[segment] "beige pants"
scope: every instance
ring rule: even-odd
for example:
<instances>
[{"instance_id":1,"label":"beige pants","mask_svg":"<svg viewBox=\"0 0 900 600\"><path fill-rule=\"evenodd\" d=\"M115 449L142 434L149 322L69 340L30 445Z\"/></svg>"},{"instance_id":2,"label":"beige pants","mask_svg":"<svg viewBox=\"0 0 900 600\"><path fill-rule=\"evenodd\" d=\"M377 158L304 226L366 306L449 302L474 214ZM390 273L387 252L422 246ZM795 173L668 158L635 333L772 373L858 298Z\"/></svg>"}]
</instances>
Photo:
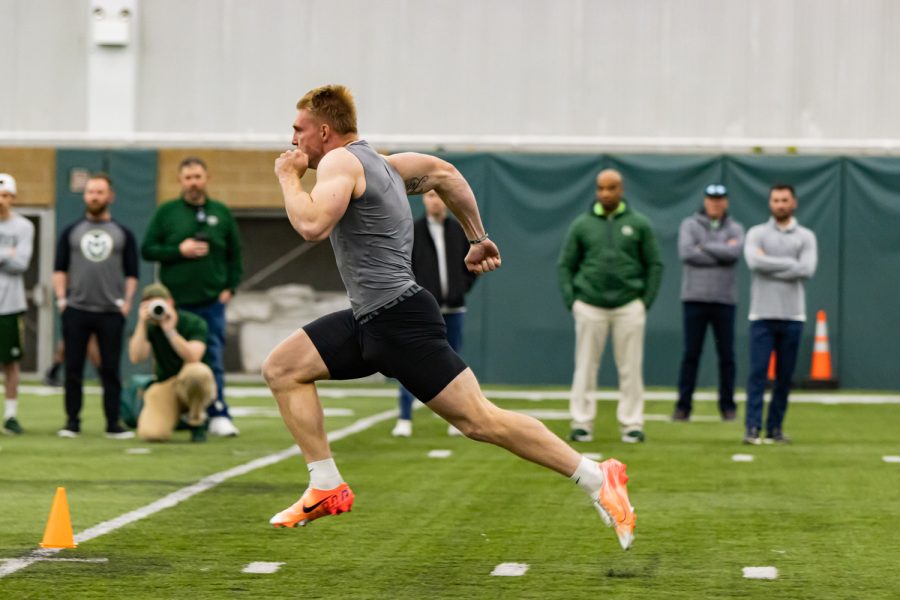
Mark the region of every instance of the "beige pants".
<instances>
[{"instance_id":1,"label":"beige pants","mask_svg":"<svg viewBox=\"0 0 900 600\"><path fill-rule=\"evenodd\" d=\"M583 429L592 433L596 414L596 399L592 396L596 389L597 374L610 328L612 332L614 357L618 373L620 396L617 411L617 420L623 433L643 429L644 393L642 369L646 310L642 301L638 299L615 309L600 308L580 301L575 302L572 310L576 327L575 365L570 402L573 429Z\"/></svg>"},{"instance_id":2,"label":"beige pants","mask_svg":"<svg viewBox=\"0 0 900 600\"><path fill-rule=\"evenodd\" d=\"M187 423L193 426L202 425L206 416L206 409L216 398L216 386L212 371L205 363L186 363L176 376L151 385L144 393L144 405L138 420L137 434L140 439L147 441L164 441L170 438L182 413L187 412Z\"/></svg>"}]
</instances>

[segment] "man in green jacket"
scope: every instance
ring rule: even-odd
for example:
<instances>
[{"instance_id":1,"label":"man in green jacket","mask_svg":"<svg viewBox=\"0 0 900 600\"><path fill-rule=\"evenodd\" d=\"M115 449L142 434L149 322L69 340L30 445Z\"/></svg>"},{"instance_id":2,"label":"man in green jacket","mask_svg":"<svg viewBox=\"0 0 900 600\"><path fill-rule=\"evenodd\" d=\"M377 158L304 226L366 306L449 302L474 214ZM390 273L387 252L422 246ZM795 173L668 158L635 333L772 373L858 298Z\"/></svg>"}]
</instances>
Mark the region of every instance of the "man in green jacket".
<instances>
[{"instance_id":1,"label":"man in green jacket","mask_svg":"<svg viewBox=\"0 0 900 600\"><path fill-rule=\"evenodd\" d=\"M236 222L226 205L207 196L208 171L203 159L189 156L180 162L179 169L179 182L182 188L181 197L164 203L156 211L147 230L142 247L143 259L160 263L159 278L170 291L178 308L201 316L208 325L207 358L215 376L217 391L216 401L208 409L209 421L208 428L211 435L236 436L239 432L232 422L223 396L224 382L225 307L232 297L242 275L241 244Z\"/></svg>"},{"instance_id":2,"label":"man in green jacket","mask_svg":"<svg viewBox=\"0 0 900 600\"><path fill-rule=\"evenodd\" d=\"M657 243L647 217L628 207L622 196L623 188L621 173L608 168L598 174L596 182L596 200L590 211L576 218L570 228L558 262L559 281L566 306L573 312L576 328L575 366L570 403L572 418L570 439L574 441L592 441L596 407L595 391L597 375L608 333L612 328L614 356L619 376L620 398L617 415L623 443L643 442L643 352L646 315L659 290L663 270Z\"/></svg>"}]
</instances>

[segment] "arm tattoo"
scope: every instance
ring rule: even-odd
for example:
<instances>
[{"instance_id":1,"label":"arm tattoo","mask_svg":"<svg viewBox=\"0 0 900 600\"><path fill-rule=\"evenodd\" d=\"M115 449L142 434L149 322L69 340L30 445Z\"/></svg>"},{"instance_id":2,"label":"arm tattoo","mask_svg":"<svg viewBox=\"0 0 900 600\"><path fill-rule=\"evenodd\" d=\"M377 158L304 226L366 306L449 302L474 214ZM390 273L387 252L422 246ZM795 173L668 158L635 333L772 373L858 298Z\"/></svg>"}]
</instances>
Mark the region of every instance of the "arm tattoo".
<instances>
[{"instance_id":1,"label":"arm tattoo","mask_svg":"<svg viewBox=\"0 0 900 600\"><path fill-rule=\"evenodd\" d=\"M415 177L409 179L405 181L406 187L406 191L408 195L414 195L421 194L425 191L423 188L424 184L428 181L428 176L425 176L417 178Z\"/></svg>"}]
</instances>

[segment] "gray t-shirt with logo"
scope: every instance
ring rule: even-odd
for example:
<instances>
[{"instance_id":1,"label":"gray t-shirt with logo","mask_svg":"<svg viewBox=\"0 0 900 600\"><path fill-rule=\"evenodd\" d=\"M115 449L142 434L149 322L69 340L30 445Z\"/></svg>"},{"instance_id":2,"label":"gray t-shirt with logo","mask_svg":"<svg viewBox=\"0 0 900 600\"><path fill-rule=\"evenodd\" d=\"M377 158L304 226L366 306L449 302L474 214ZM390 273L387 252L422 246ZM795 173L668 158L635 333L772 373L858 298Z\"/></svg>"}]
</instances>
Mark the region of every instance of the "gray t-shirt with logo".
<instances>
[{"instance_id":1,"label":"gray t-shirt with logo","mask_svg":"<svg viewBox=\"0 0 900 600\"><path fill-rule=\"evenodd\" d=\"M91 221L85 218L69 226L62 232L57 245L54 270L68 274L67 306L90 312L118 312L124 302L125 282L126 277L138 278L138 258L136 241L131 231L114 220L104 221Z\"/></svg>"}]
</instances>

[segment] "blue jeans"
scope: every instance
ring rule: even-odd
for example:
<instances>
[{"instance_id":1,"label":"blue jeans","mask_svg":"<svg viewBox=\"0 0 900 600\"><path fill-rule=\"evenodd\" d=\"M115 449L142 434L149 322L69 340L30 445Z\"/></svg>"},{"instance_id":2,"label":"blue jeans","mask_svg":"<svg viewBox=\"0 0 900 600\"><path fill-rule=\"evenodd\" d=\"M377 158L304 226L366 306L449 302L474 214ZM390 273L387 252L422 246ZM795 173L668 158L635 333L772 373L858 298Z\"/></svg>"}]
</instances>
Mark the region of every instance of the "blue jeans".
<instances>
[{"instance_id":1,"label":"blue jeans","mask_svg":"<svg viewBox=\"0 0 900 600\"><path fill-rule=\"evenodd\" d=\"M769 360L773 349L776 356L776 376L766 423L766 433L771 436L781 430L786 410L804 322L787 320L758 320L751 322L750 333L750 372L747 387L747 406L745 424L747 429L760 429L762 424L763 400L767 378Z\"/></svg>"},{"instance_id":2,"label":"blue jeans","mask_svg":"<svg viewBox=\"0 0 900 600\"><path fill-rule=\"evenodd\" d=\"M464 317L465 312L442 314L447 330L447 340L452 349L457 353L461 352ZM412 408L414 397L403 385L400 385L399 407L400 413L400 419L411 420L412 414Z\"/></svg>"},{"instance_id":3,"label":"blue jeans","mask_svg":"<svg viewBox=\"0 0 900 600\"><path fill-rule=\"evenodd\" d=\"M225 305L215 300L212 304L200 305L179 305L178 308L194 314L204 319L208 328L206 357L214 375L217 389L216 401L209 405L207 413L210 418L221 416L230 418L227 404L224 399L224 352L226 325L225 314Z\"/></svg>"},{"instance_id":4,"label":"blue jeans","mask_svg":"<svg viewBox=\"0 0 900 600\"><path fill-rule=\"evenodd\" d=\"M719 411L723 414L727 412L733 413L736 408L734 400L735 376L734 328L735 318L735 306L721 303L685 301L683 305L683 323L684 337L683 354L678 385L679 395L676 408L685 411L689 416L692 408L692 402L707 326L711 326L713 332L718 358L719 383L718 394Z\"/></svg>"}]
</instances>

